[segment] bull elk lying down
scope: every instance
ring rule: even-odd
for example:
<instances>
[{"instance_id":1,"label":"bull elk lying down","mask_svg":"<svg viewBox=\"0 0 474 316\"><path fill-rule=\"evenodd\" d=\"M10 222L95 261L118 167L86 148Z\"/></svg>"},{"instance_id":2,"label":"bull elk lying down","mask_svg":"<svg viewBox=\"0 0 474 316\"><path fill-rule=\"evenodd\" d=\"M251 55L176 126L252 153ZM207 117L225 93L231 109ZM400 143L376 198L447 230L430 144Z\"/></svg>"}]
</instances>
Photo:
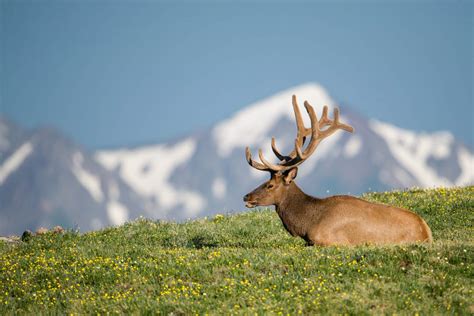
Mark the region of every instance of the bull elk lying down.
<instances>
[{"instance_id":1,"label":"bull elk lying down","mask_svg":"<svg viewBox=\"0 0 474 316\"><path fill-rule=\"evenodd\" d=\"M313 197L306 194L293 182L297 175L297 169L315 150L321 141L340 129L349 132L353 132L353 127L339 122L339 112L337 107L334 111L334 119L330 120L327 115L328 107L324 107L322 117L318 120L312 106L306 100L304 104L311 121L311 128L305 128L297 103L296 98L293 94L293 105L297 127L297 135L294 146L294 150L286 157L277 150L274 137L271 144L274 153L280 161L277 165L266 160L259 149L259 156L261 163L253 160L249 148L246 148L246 157L249 164L256 169L270 172L271 178L244 197L247 207L264 206L274 205L279 216L286 230L293 236L298 236L304 239L308 245L354 245L367 243L372 244L388 244L418 242L432 242L432 237L430 228L424 220L416 214L406 209L368 202L355 197L344 195L327 197L322 199ZM308 137L312 137L304 150L303 147Z\"/></svg>"}]
</instances>

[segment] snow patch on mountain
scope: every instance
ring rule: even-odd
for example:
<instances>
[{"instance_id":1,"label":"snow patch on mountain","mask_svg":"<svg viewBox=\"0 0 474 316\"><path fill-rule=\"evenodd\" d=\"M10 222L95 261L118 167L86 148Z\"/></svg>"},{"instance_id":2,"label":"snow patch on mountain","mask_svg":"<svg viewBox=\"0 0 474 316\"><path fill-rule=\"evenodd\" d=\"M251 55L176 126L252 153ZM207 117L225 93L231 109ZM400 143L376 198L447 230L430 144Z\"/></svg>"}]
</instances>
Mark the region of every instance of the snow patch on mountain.
<instances>
[{"instance_id":1,"label":"snow patch on mountain","mask_svg":"<svg viewBox=\"0 0 474 316\"><path fill-rule=\"evenodd\" d=\"M182 204L184 208L184 215L188 218L194 217L205 210L207 203L206 199L201 195L199 193L187 190L180 190L178 191L174 191L174 195L177 202L173 206L177 205Z\"/></svg>"},{"instance_id":2,"label":"snow patch on mountain","mask_svg":"<svg viewBox=\"0 0 474 316\"><path fill-rule=\"evenodd\" d=\"M460 148L458 152L458 161L462 171L458 178L456 180L456 185L460 186L471 185L474 183L474 155L464 148Z\"/></svg>"},{"instance_id":3,"label":"snow patch on mountain","mask_svg":"<svg viewBox=\"0 0 474 316\"><path fill-rule=\"evenodd\" d=\"M0 167L0 185L2 185L11 173L18 169L25 160L33 151L33 145L29 142L22 144L10 157L8 157Z\"/></svg>"},{"instance_id":4,"label":"snow patch on mountain","mask_svg":"<svg viewBox=\"0 0 474 316\"><path fill-rule=\"evenodd\" d=\"M303 104L304 100L308 100L315 108L316 112L325 105L333 108L334 102L323 87L317 84L310 83L289 89L261 101L253 104L238 112L232 117L222 122L215 127L212 132L214 140L218 147L218 154L223 158L228 157L235 148L258 145L266 138L269 130L283 117L287 117L294 120L294 116L293 109L291 105L292 95L296 95L301 107ZM302 115L306 125L310 127L309 117L306 115Z\"/></svg>"},{"instance_id":5,"label":"snow patch on mountain","mask_svg":"<svg viewBox=\"0 0 474 316\"><path fill-rule=\"evenodd\" d=\"M128 214L129 212L127 208L122 204L117 201L113 200L107 203L107 214L110 221L113 225L120 225L124 223L128 220Z\"/></svg>"},{"instance_id":6,"label":"snow patch on mountain","mask_svg":"<svg viewBox=\"0 0 474 316\"><path fill-rule=\"evenodd\" d=\"M352 136L347 142L344 147L344 156L347 158L352 158L357 155L360 151L362 146L362 141L360 137L358 136Z\"/></svg>"},{"instance_id":7,"label":"snow patch on mountain","mask_svg":"<svg viewBox=\"0 0 474 316\"><path fill-rule=\"evenodd\" d=\"M79 152L75 152L72 158L73 163L72 168L73 175L74 174L78 181L86 190L96 202L101 203L104 199L104 195L101 188L101 183L100 178L96 176L92 173L83 168L83 159L84 161L83 155Z\"/></svg>"},{"instance_id":8,"label":"snow patch on mountain","mask_svg":"<svg viewBox=\"0 0 474 316\"><path fill-rule=\"evenodd\" d=\"M390 124L374 120L370 120L369 125L371 129L385 140L391 153L404 168L412 174L423 187L446 186L450 186L454 185L451 181L437 174L435 170L428 165L428 160L431 156L436 159L441 159L445 158L449 155L454 138L449 132L437 132L430 134L423 133L419 134L412 131L399 128Z\"/></svg>"},{"instance_id":9,"label":"snow patch on mountain","mask_svg":"<svg viewBox=\"0 0 474 316\"><path fill-rule=\"evenodd\" d=\"M108 187L108 196L109 202L108 200L106 208L107 212L107 215L110 221L114 225L120 225L126 222L129 218L129 211L126 206L119 202L120 195L120 191L118 186L115 181L110 181Z\"/></svg>"},{"instance_id":10,"label":"snow patch on mountain","mask_svg":"<svg viewBox=\"0 0 474 316\"><path fill-rule=\"evenodd\" d=\"M113 170L118 169L122 179L141 195L148 197L155 198L160 207L167 210L182 204L187 215L192 216L196 215L206 204L206 200L196 192L176 189L169 180L176 168L188 162L193 156L197 145L194 139L190 138L173 145L162 145L148 146L135 149L124 149L108 151L101 151L96 154L96 160L109 170Z\"/></svg>"},{"instance_id":11,"label":"snow patch on mountain","mask_svg":"<svg viewBox=\"0 0 474 316\"><path fill-rule=\"evenodd\" d=\"M226 181L222 178L219 177L213 180L212 187L213 196L217 199L221 199L225 197L227 190L227 188Z\"/></svg>"}]
</instances>

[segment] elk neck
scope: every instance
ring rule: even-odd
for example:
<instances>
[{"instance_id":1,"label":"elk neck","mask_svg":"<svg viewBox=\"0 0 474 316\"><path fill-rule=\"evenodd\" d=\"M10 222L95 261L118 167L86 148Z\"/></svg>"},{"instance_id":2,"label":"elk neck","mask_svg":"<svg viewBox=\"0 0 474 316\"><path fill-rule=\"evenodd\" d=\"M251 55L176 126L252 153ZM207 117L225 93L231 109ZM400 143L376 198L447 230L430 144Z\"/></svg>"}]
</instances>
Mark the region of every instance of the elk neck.
<instances>
[{"instance_id":1,"label":"elk neck","mask_svg":"<svg viewBox=\"0 0 474 316\"><path fill-rule=\"evenodd\" d=\"M287 231L294 236L299 236L303 237L307 234L308 216L314 215L307 208L308 202L311 201L313 205L319 201L319 199L306 194L297 186L295 182L292 182L284 195L280 199L279 203L275 204L276 210Z\"/></svg>"},{"instance_id":2,"label":"elk neck","mask_svg":"<svg viewBox=\"0 0 474 316\"><path fill-rule=\"evenodd\" d=\"M298 187L294 181L289 184L289 188L281 198L279 202L280 203L278 203L274 205L278 208L285 209L290 209L297 205L299 209L299 204L308 200L308 199L312 199L320 200L304 193L299 187Z\"/></svg>"}]
</instances>

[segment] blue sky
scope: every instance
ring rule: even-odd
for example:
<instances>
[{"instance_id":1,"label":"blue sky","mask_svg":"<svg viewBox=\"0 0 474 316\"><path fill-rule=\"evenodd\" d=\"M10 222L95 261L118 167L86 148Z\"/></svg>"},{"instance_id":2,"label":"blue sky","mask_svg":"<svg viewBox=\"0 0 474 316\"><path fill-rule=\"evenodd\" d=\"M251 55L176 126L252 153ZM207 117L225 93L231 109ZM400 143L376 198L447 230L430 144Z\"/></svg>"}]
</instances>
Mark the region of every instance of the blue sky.
<instances>
[{"instance_id":1,"label":"blue sky","mask_svg":"<svg viewBox=\"0 0 474 316\"><path fill-rule=\"evenodd\" d=\"M0 18L1 24L0 112L25 127L53 125L86 147L95 148L144 144L168 140L211 125L250 103L286 88L310 81L321 83L339 103L348 105L368 117L388 121L405 128L430 131L449 130L465 143L474 144L473 83L473 5L471 1L388 1L383 4L368 1L306 2L262 2L220 3L214 2L21 1L1 0Z\"/></svg>"}]
</instances>

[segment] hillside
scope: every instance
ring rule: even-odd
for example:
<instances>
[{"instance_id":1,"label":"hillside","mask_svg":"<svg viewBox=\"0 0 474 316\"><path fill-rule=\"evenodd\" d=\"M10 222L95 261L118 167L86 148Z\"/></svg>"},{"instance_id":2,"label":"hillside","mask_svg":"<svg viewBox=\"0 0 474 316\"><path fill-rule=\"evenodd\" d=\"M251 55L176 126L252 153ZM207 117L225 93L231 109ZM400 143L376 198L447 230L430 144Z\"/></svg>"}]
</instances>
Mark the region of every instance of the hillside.
<instances>
[{"instance_id":1,"label":"hillside","mask_svg":"<svg viewBox=\"0 0 474 316\"><path fill-rule=\"evenodd\" d=\"M474 218L474 186L464 188L402 191L364 195L365 199L410 208L425 218L432 229L435 242L431 245L410 245L379 247L367 246L351 248L335 247L305 247L301 240L290 237L284 230L275 212L268 210L247 212L231 216L217 215L213 217L180 224L139 219L118 227L82 234L70 231L64 234L47 233L17 245L0 242L0 314L36 313L58 313L62 314L156 312L167 314L241 314L267 313L282 314L346 313L449 314L472 314L474 310L473 278L474 240L472 225Z\"/></svg>"}]
</instances>

